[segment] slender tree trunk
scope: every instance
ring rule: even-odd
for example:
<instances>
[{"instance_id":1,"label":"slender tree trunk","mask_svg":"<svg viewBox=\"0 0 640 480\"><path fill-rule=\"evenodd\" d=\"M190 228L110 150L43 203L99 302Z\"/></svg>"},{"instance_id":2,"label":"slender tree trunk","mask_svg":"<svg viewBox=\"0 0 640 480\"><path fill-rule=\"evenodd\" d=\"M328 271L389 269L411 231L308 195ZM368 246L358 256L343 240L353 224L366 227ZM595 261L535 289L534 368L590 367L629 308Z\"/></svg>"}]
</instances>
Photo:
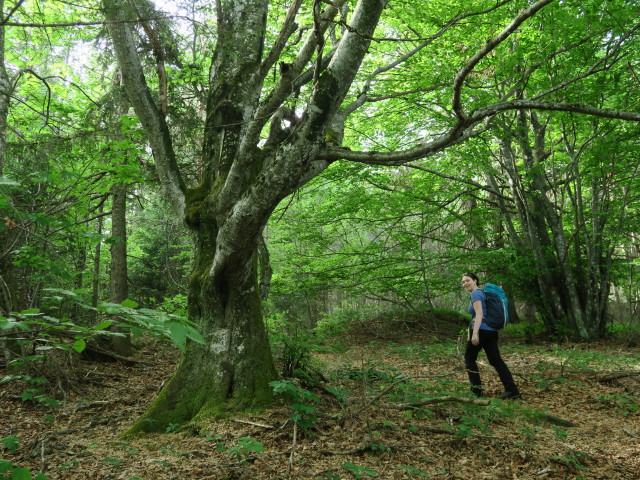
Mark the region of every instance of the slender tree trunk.
<instances>
[{"instance_id":1,"label":"slender tree trunk","mask_svg":"<svg viewBox=\"0 0 640 480\"><path fill-rule=\"evenodd\" d=\"M82 243L78 242L78 250L75 256L75 265L74 267L76 272L75 287L77 289L82 289L84 286L84 274L87 264L87 256L88 246L84 242ZM81 313L81 308L79 305L75 304L73 308L73 322L78 323Z\"/></svg>"},{"instance_id":2,"label":"slender tree trunk","mask_svg":"<svg viewBox=\"0 0 640 480\"><path fill-rule=\"evenodd\" d=\"M12 89L11 82L4 64L5 60L5 27L0 24L0 177L3 177L6 154L7 140L7 125L10 101ZM8 273L11 267L11 260L9 255L10 233L7 227L0 224L0 315L8 315L12 308L11 291L8 280ZM9 212L0 212L0 222L5 217L9 218ZM0 0L0 12L4 12L4 0Z\"/></svg>"},{"instance_id":3,"label":"slender tree trunk","mask_svg":"<svg viewBox=\"0 0 640 480\"><path fill-rule=\"evenodd\" d=\"M98 241L95 246L93 270L92 295L92 307L97 308L99 299L100 281L101 255L101 248L102 242ZM98 221L97 234L101 236L103 225L103 217L99 215ZM93 319L94 325L97 321L98 311L93 311ZM103 209L102 203L101 202L99 212L102 213Z\"/></svg>"},{"instance_id":4,"label":"slender tree trunk","mask_svg":"<svg viewBox=\"0 0 640 480\"><path fill-rule=\"evenodd\" d=\"M127 252L126 211L127 185L124 183L116 183L112 188L112 235L115 239L110 248L111 257L110 280L110 301L119 304L128 298L127 267ZM111 347L115 353L125 356L131 355L131 340L129 334L123 334L123 336L115 336L111 337Z\"/></svg>"},{"instance_id":5,"label":"slender tree trunk","mask_svg":"<svg viewBox=\"0 0 640 480\"><path fill-rule=\"evenodd\" d=\"M11 273L13 267L10 253L14 235L9 228L11 220L9 212L0 212L0 222L5 218L10 218L6 225L0 224L0 315L7 317L13 308L13 291ZM11 82L5 67L5 27L0 24L0 177L3 177L6 154L7 140L7 125L10 101L12 89ZM17 340L1 341L0 345L7 369L11 360L22 352ZM0 12L4 12L4 0L0 0Z\"/></svg>"},{"instance_id":6,"label":"slender tree trunk","mask_svg":"<svg viewBox=\"0 0 640 480\"><path fill-rule=\"evenodd\" d=\"M0 25L0 178L3 174L5 161L7 141L6 135L7 131L7 124L10 100L13 88L12 89L11 80L5 66L5 29L4 25ZM4 12L4 0L0 0L0 12Z\"/></svg>"}]
</instances>

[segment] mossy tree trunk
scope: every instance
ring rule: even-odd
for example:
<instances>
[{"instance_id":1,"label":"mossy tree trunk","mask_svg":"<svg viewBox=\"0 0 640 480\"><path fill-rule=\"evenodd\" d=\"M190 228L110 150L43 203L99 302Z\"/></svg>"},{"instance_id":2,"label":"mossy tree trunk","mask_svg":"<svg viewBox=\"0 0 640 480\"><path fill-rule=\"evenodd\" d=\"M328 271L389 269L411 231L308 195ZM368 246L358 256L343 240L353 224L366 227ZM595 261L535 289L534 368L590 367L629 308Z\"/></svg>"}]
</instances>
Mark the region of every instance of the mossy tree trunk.
<instances>
[{"instance_id":1,"label":"mossy tree trunk","mask_svg":"<svg viewBox=\"0 0 640 480\"><path fill-rule=\"evenodd\" d=\"M169 424L184 425L187 421L196 424L202 420L224 414L227 409L259 407L268 404L272 398L269 382L277 377L261 315L261 301L257 281L256 263L251 255L230 264L228 269L213 276L209 275L212 257L200 249L189 290L189 318L198 323L206 341L205 345L189 343L177 371L145 414L136 422L131 431L165 431Z\"/></svg>"},{"instance_id":2,"label":"mossy tree trunk","mask_svg":"<svg viewBox=\"0 0 640 480\"><path fill-rule=\"evenodd\" d=\"M190 343L175 374L143 417L137 421L131 431L165 431L167 424L184 424L220 414L231 406L248 407L266 404L272 400L270 381L277 377L263 321L257 271L259 240L270 215L279 202L328 166L330 162L319 157L328 128L341 130L339 108L358 69L385 3L381 0L362 0L352 16L353 32L347 31L332 56L332 64L316 65L316 74L307 78L305 82L315 81L306 114L293 117L283 103L291 93L294 80L299 80L316 52L317 39L323 35L339 8L328 4L322 11L317 3L315 31L269 95L261 99L263 83L293 31L295 14L301 2L294 2L281 35L270 53L263 55L268 3L260 0L221 1L218 5L218 42L212 56L203 143L203 175L199 185L187 186L181 176L168 128L146 83L130 24L122 21L136 16L129 2L105 0L104 4L114 45L128 96L149 138L158 172L166 193L192 233L196 244L196 258L189 288L189 318L197 324L205 340L205 345ZM271 117L271 131L268 142L260 148L262 130Z\"/></svg>"}]
</instances>

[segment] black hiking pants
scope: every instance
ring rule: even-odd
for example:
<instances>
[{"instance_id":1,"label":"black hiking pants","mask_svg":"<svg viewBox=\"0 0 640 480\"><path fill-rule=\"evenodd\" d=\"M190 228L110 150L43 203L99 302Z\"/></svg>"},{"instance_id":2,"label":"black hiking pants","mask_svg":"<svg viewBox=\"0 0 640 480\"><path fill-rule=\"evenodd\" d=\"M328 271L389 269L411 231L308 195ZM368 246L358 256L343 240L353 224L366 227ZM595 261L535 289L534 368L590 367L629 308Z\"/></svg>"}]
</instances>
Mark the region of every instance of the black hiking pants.
<instances>
[{"instance_id":1,"label":"black hiking pants","mask_svg":"<svg viewBox=\"0 0 640 480\"><path fill-rule=\"evenodd\" d=\"M477 396L481 396L483 391L482 383L477 364L477 358L481 349L484 350L490 364L497 372L506 392L519 393L509 369L500 354L498 343L498 331L480 330L479 331L479 345L473 345L471 341L471 330L465 353L465 365L467 370L472 392Z\"/></svg>"}]
</instances>

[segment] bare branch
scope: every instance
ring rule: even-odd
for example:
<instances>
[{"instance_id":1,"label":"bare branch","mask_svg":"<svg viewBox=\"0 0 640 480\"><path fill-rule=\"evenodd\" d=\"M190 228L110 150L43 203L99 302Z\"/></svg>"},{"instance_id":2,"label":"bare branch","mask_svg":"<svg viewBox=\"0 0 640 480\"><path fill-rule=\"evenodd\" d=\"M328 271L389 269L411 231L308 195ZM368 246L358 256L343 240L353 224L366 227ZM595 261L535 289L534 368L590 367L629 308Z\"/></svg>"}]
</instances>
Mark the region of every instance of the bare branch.
<instances>
[{"instance_id":1,"label":"bare branch","mask_svg":"<svg viewBox=\"0 0 640 480\"><path fill-rule=\"evenodd\" d=\"M47 94L46 99L47 97L46 114L44 115L45 121L45 127L49 122L51 102L51 89L48 83L46 78L41 76L31 69L27 68L28 69L23 69L17 74L15 78L14 88L15 90L15 85L23 73L29 73L35 77L43 83L47 90Z\"/></svg>"},{"instance_id":2,"label":"bare branch","mask_svg":"<svg viewBox=\"0 0 640 480\"><path fill-rule=\"evenodd\" d=\"M564 81L539 94L535 95L532 99L538 99L549 94L562 89L567 86L598 72L607 70L615 63L623 58L622 56L616 58L619 52L619 49L626 41L640 30L640 24L636 24L631 30L617 40L609 52L600 58L583 73L575 76ZM609 60L613 62L610 64L605 63Z\"/></svg>"},{"instance_id":3,"label":"bare branch","mask_svg":"<svg viewBox=\"0 0 640 480\"><path fill-rule=\"evenodd\" d=\"M492 186L490 187L471 180L467 180L456 176L451 175L447 175L441 172L416 165L408 164L407 167L422 171L446 179L472 186L476 188L487 192L501 198L506 201L511 202L512 198L502 194L499 189L495 188Z\"/></svg>"},{"instance_id":4,"label":"bare branch","mask_svg":"<svg viewBox=\"0 0 640 480\"><path fill-rule=\"evenodd\" d=\"M155 20L158 21L163 17L155 17L153 18L144 18L124 20L120 20L108 21L108 20L89 22L74 22L52 23L33 23L11 22L4 22L0 23L0 26L9 26L25 28L51 28L66 27L93 26L97 26L117 24L128 24L146 22Z\"/></svg>"},{"instance_id":5,"label":"bare branch","mask_svg":"<svg viewBox=\"0 0 640 480\"><path fill-rule=\"evenodd\" d=\"M547 55L544 60L529 67L510 89L507 93L503 95L500 101L505 101L513 96L521 85L525 85L533 73L534 72L543 65L544 61L550 61L561 54L586 43L597 34L592 34L573 43L565 46Z\"/></svg>"},{"instance_id":6,"label":"bare branch","mask_svg":"<svg viewBox=\"0 0 640 480\"><path fill-rule=\"evenodd\" d=\"M604 109L584 105L547 102L525 99L499 103L478 109L470 115L469 121L476 122L504 111L528 109L535 110L557 111L574 112L598 117L640 122L640 112L634 112Z\"/></svg>"},{"instance_id":7,"label":"bare branch","mask_svg":"<svg viewBox=\"0 0 640 480\"><path fill-rule=\"evenodd\" d=\"M0 22L0 26L8 25L7 24L8 21L12 16L24 2L26 0L19 0L14 6L4 19Z\"/></svg>"},{"instance_id":8,"label":"bare branch","mask_svg":"<svg viewBox=\"0 0 640 480\"><path fill-rule=\"evenodd\" d=\"M372 72L366 82L358 99L344 109L347 116L368 101L373 101L367 94L373 81L377 76L394 68L403 63L444 35L451 27L463 20L472 17L488 13L510 2L512 0L505 0L488 9L478 12L473 12L457 16L450 20L435 33L425 39L421 40L421 43L405 54L386 65L378 68ZM384 39L372 38L373 41L389 41L390 39ZM433 86L428 91L438 88ZM419 41L415 39L410 41Z\"/></svg>"}]
</instances>

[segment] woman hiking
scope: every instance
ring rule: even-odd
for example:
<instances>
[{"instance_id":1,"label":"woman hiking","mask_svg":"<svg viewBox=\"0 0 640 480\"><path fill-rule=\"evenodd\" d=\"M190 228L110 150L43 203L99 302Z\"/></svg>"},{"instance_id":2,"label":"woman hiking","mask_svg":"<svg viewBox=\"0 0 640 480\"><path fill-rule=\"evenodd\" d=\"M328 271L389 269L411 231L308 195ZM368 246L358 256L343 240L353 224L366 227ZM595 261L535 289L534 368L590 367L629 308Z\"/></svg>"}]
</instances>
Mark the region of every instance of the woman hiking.
<instances>
[{"instance_id":1,"label":"woman hiking","mask_svg":"<svg viewBox=\"0 0 640 480\"><path fill-rule=\"evenodd\" d=\"M482 321L486 316L487 312L484 292L479 287L480 281L475 273L465 273L462 277L462 287L470 293L470 302L468 311L471 315L472 322L469 328L468 340L465 353L465 364L471 386L472 393L479 397L483 396L483 388L477 364L478 353L483 349L491 366L496 370L505 390L500 399L520 399L521 395L506 364L501 357L498 345L498 331Z\"/></svg>"}]
</instances>

